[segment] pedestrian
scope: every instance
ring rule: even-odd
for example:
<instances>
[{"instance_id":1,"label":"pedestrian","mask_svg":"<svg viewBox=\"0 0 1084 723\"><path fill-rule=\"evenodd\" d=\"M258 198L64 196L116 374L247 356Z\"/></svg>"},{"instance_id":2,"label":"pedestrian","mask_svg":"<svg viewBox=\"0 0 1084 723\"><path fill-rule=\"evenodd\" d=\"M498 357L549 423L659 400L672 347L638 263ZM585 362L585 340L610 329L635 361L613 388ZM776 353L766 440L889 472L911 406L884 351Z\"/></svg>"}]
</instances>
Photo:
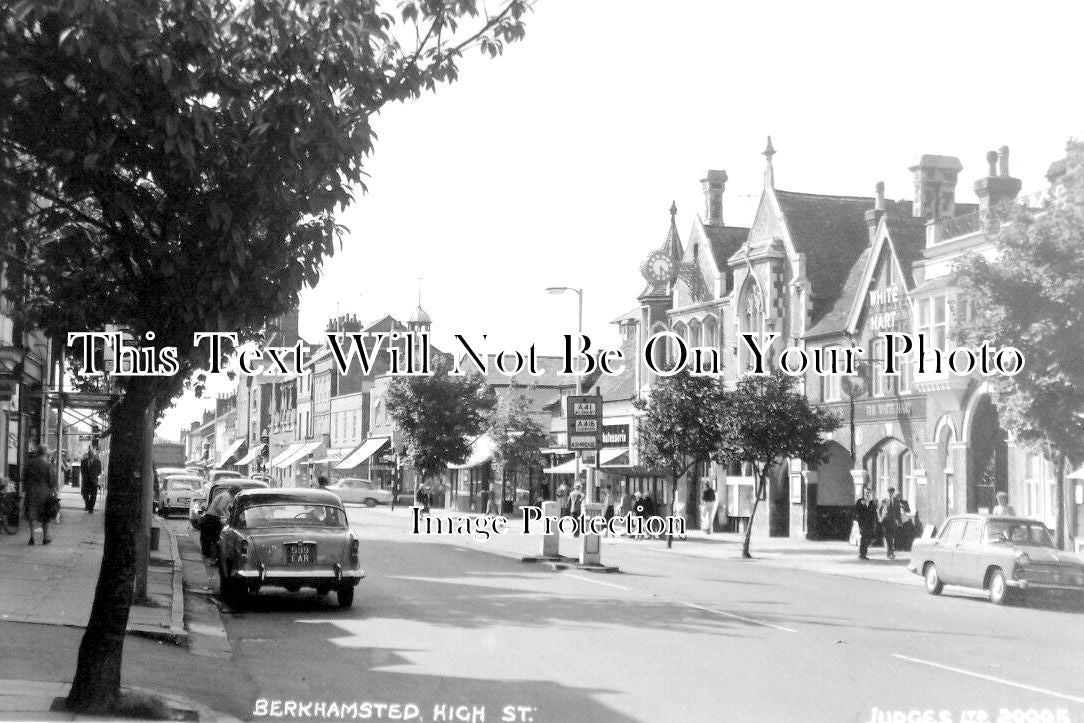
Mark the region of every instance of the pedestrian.
<instances>
[{"instance_id":1,"label":"pedestrian","mask_svg":"<svg viewBox=\"0 0 1084 723\"><path fill-rule=\"evenodd\" d=\"M576 482L573 490L570 494L568 500L570 516L580 518L575 525L574 537L579 537L581 532L584 497L582 490L582 483Z\"/></svg>"},{"instance_id":2,"label":"pedestrian","mask_svg":"<svg viewBox=\"0 0 1084 723\"><path fill-rule=\"evenodd\" d=\"M234 498L241 492L242 488L239 484L231 484L225 491L218 494L211 502L201 519L200 526L200 534L201 550L204 556L210 558L213 564L218 563L217 545L221 532L229 514Z\"/></svg>"},{"instance_id":3,"label":"pedestrian","mask_svg":"<svg viewBox=\"0 0 1084 723\"><path fill-rule=\"evenodd\" d=\"M568 501L569 495L568 487L563 482L557 487L556 498L559 509L559 515L562 517L566 517L570 514Z\"/></svg>"},{"instance_id":4,"label":"pedestrian","mask_svg":"<svg viewBox=\"0 0 1084 723\"><path fill-rule=\"evenodd\" d=\"M45 445L38 445L27 462L24 477L24 512L30 528L28 544L35 545L34 532L35 523L40 523L42 528L42 544L50 544L51 540L48 530L49 523L59 510L59 494L57 477L47 460L48 451Z\"/></svg>"},{"instance_id":5,"label":"pedestrian","mask_svg":"<svg viewBox=\"0 0 1084 723\"><path fill-rule=\"evenodd\" d=\"M714 522L716 511L717 500L715 490L711 485L706 483L701 498L700 518L702 531L710 535L713 531Z\"/></svg>"},{"instance_id":6,"label":"pedestrian","mask_svg":"<svg viewBox=\"0 0 1084 723\"><path fill-rule=\"evenodd\" d=\"M415 506L421 507L422 514L430 514L430 499L428 490L425 483L421 483L417 488L415 494Z\"/></svg>"},{"instance_id":7,"label":"pedestrian","mask_svg":"<svg viewBox=\"0 0 1084 723\"><path fill-rule=\"evenodd\" d=\"M606 523L606 529L605 536L610 537L610 520L615 516L615 502L613 492L610 485L605 485L603 489L603 499L604 519Z\"/></svg>"},{"instance_id":8,"label":"pedestrian","mask_svg":"<svg viewBox=\"0 0 1084 723\"><path fill-rule=\"evenodd\" d=\"M854 514L859 533L859 559L868 559L868 548L874 536L878 513L872 496L872 492L868 487L864 487L860 498L856 501Z\"/></svg>"},{"instance_id":9,"label":"pedestrian","mask_svg":"<svg viewBox=\"0 0 1084 723\"><path fill-rule=\"evenodd\" d=\"M93 513L95 507L99 489L99 484L98 480L102 470L100 461L92 449L88 448L80 463L80 482L81 492L87 513ZM157 475L154 480L157 482Z\"/></svg>"},{"instance_id":10,"label":"pedestrian","mask_svg":"<svg viewBox=\"0 0 1084 723\"><path fill-rule=\"evenodd\" d=\"M325 476L319 476L317 479L317 485L319 489L326 489L329 484L329 479Z\"/></svg>"},{"instance_id":11,"label":"pedestrian","mask_svg":"<svg viewBox=\"0 0 1084 723\"><path fill-rule=\"evenodd\" d=\"M1000 491L996 493L997 505L993 508L992 515L1016 516L1016 513L1013 507L1008 504L1008 492Z\"/></svg>"},{"instance_id":12,"label":"pedestrian","mask_svg":"<svg viewBox=\"0 0 1084 723\"><path fill-rule=\"evenodd\" d=\"M625 536L629 536L628 526L631 519L629 516L633 514L637 500L636 496L629 488L628 481L622 483L622 487L617 506L617 514L625 520L625 528L621 535Z\"/></svg>"},{"instance_id":13,"label":"pedestrian","mask_svg":"<svg viewBox=\"0 0 1084 723\"><path fill-rule=\"evenodd\" d=\"M886 549L886 557L891 560L895 559L895 546L897 533L902 522L901 513L900 499L895 492L895 488L889 488L887 497L882 500L878 514L882 527Z\"/></svg>"}]
</instances>

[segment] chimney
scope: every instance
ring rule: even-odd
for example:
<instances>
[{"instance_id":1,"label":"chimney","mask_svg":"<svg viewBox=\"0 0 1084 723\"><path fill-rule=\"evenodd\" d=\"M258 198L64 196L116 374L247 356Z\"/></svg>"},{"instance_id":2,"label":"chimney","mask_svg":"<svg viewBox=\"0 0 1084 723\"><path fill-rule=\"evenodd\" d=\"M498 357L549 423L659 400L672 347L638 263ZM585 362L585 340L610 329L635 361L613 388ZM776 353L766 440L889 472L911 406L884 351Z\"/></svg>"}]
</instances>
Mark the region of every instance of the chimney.
<instances>
[{"instance_id":1,"label":"chimney","mask_svg":"<svg viewBox=\"0 0 1084 723\"><path fill-rule=\"evenodd\" d=\"M705 178L701 178L705 206L703 222L708 225L723 225L723 195L728 177L725 170L707 170Z\"/></svg>"},{"instance_id":2,"label":"chimney","mask_svg":"<svg viewBox=\"0 0 1084 723\"><path fill-rule=\"evenodd\" d=\"M884 192L885 186L883 181L878 181L875 185L875 204L874 209L865 211L865 218L867 226L869 230L869 240L871 244L873 243L880 220L885 214L886 204Z\"/></svg>"},{"instance_id":3,"label":"chimney","mask_svg":"<svg viewBox=\"0 0 1084 723\"><path fill-rule=\"evenodd\" d=\"M984 218L989 214L990 210L1003 203L1010 202L1015 199L1022 187L1022 182L1018 179L1009 176L1009 150L1008 146L1003 146L997 151L989 151L986 155L988 165L987 176L975 182L974 190L979 199L980 213Z\"/></svg>"},{"instance_id":4,"label":"chimney","mask_svg":"<svg viewBox=\"0 0 1084 723\"><path fill-rule=\"evenodd\" d=\"M930 155L921 155L909 169L913 173L914 193L913 216L935 221L951 217L955 214L955 189L959 173L963 168L958 158L952 156Z\"/></svg>"}]
</instances>

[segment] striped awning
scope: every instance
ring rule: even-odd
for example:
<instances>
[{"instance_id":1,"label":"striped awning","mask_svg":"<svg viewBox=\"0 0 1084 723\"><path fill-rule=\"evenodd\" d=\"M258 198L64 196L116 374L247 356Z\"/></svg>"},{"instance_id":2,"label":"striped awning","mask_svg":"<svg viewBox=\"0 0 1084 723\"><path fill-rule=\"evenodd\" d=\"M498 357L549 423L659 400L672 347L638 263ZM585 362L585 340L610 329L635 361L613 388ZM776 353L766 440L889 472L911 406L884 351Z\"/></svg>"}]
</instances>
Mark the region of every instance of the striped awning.
<instances>
[{"instance_id":1,"label":"striped awning","mask_svg":"<svg viewBox=\"0 0 1084 723\"><path fill-rule=\"evenodd\" d=\"M245 440L243 438L234 441L230 443L219 457L215 468L220 468L229 462L230 458L239 450L241 446L245 444Z\"/></svg>"},{"instance_id":2,"label":"striped awning","mask_svg":"<svg viewBox=\"0 0 1084 723\"><path fill-rule=\"evenodd\" d=\"M274 468L280 468L288 466L282 462L292 456L306 443L298 442L290 445L272 459L270 464Z\"/></svg>"},{"instance_id":3,"label":"striped awning","mask_svg":"<svg viewBox=\"0 0 1084 723\"><path fill-rule=\"evenodd\" d=\"M347 455L336 465L336 469L344 470L351 469L358 466L367 460L374 454L390 443L390 437L374 437L367 440L353 450Z\"/></svg>"},{"instance_id":4,"label":"striped awning","mask_svg":"<svg viewBox=\"0 0 1084 723\"><path fill-rule=\"evenodd\" d=\"M495 444L493 439L487 434L484 434L474 440L471 453L468 459L462 464L457 465L451 464L447 465L449 469L467 469L475 467L487 462L493 457Z\"/></svg>"}]
</instances>

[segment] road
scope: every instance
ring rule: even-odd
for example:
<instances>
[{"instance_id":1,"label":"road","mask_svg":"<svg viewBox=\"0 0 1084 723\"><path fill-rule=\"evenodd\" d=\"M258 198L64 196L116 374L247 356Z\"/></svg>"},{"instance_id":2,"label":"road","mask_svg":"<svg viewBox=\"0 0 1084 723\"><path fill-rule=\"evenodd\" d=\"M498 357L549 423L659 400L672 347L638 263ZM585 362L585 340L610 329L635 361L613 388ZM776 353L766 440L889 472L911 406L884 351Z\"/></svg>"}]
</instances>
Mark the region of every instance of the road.
<instances>
[{"instance_id":1,"label":"road","mask_svg":"<svg viewBox=\"0 0 1084 723\"><path fill-rule=\"evenodd\" d=\"M352 609L338 609L334 594L318 600L312 592L265 591L240 610L223 609L234 662L251 680L250 715L268 711L275 700L399 704L426 721L757 721L1084 721L1084 615L1069 610L993 606L976 594L948 588L942 597L927 596L921 588L762 565L756 561L716 560L671 554L652 542L608 551L606 562L621 566L622 573L609 575L524 563L508 555L523 541L496 537L486 544L456 536L407 535L407 518L384 509L350 508L351 522L361 542L366 575ZM401 709L360 708L386 720ZM571 553L572 538L562 541L562 552Z\"/></svg>"}]
</instances>

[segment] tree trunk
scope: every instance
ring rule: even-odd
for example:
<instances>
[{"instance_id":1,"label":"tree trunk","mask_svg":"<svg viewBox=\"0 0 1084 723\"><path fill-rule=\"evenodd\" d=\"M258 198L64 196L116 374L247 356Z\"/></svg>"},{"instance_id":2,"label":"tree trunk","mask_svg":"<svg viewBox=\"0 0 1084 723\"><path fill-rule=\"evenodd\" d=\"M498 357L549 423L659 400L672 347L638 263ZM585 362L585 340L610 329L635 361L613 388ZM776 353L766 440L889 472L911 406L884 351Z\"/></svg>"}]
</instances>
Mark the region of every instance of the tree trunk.
<instances>
[{"instance_id":1,"label":"tree trunk","mask_svg":"<svg viewBox=\"0 0 1084 723\"><path fill-rule=\"evenodd\" d=\"M1060 550L1069 550L1069 542L1067 509L1065 477L1065 456L1059 452L1055 454L1056 495L1057 499L1056 512L1057 545Z\"/></svg>"},{"instance_id":2,"label":"tree trunk","mask_svg":"<svg viewBox=\"0 0 1084 723\"><path fill-rule=\"evenodd\" d=\"M687 486L686 501L686 523L689 528L695 529L700 526L699 511L699 497L698 492L699 480L696 475L699 468L699 463L694 463L689 472L689 478Z\"/></svg>"},{"instance_id":3,"label":"tree trunk","mask_svg":"<svg viewBox=\"0 0 1084 723\"><path fill-rule=\"evenodd\" d=\"M758 470L758 485L755 491L754 502L750 515L743 543L742 557L745 559L751 559L750 546L751 533L753 528L753 524L761 496L762 491L765 491L767 483L766 477L767 465Z\"/></svg>"},{"instance_id":4,"label":"tree trunk","mask_svg":"<svg viewBox=\"0 0 1084 723\"><path fill-rule=\"evenodd\" d=\"M672 475L671 480L671 515L674 515L676 504L676 494L679 475ZM672 525L667 524L667 528L668 532L667 537L667 548L672 548L673 535L672 532Z\"/></svg>"},{"instance_id":5,"label":"tree trunk","mask_svg":"<svg viewBox=\"0 0 1084 723\"><path fill-rule=\"evenodd\" d=\"M132 377L122 400L111 414L111 437L108 482L105 508L103 556L89 620L78 653L76 674L67 699L67 710L84 713L109 714L119 702L123 647L134 591L136 568L136 537L139 527L145 412L154 400L155 380L147 377Z\"/></svg>"}]
</instances>

